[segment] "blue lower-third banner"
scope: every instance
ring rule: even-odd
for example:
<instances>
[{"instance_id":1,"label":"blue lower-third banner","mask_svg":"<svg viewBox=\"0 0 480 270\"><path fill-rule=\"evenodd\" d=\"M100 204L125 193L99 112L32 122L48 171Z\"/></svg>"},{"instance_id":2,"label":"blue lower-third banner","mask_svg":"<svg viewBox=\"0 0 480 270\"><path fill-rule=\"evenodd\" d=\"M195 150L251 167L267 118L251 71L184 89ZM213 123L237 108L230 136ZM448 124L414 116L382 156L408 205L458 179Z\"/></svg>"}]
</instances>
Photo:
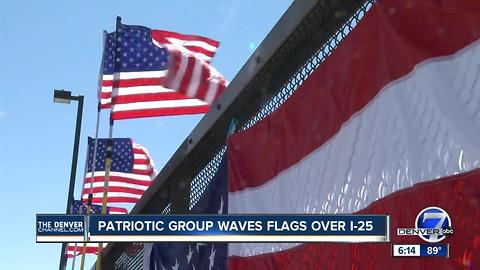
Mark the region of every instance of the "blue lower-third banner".
<instances>
[{"instance_id":1,"label":"blue lower-third banner","mask_svg":"<svg viewBox=\"0 0 480 270\"><path fill-rule=\"evenodd\" d=\"M389 242L389 217L385 215L94 215L85 217L86 223L82 225L86 230L85 238L81 241L92 242ZM78 237L81 233L69 230L62 230L63 234L55 233L58 228L54 225L73 226L72 222L67 220L68 215L37 215L37 242L72 241L72 236ZM47 216L50 223L45 223Z\"/></svg>"}]
</instances>

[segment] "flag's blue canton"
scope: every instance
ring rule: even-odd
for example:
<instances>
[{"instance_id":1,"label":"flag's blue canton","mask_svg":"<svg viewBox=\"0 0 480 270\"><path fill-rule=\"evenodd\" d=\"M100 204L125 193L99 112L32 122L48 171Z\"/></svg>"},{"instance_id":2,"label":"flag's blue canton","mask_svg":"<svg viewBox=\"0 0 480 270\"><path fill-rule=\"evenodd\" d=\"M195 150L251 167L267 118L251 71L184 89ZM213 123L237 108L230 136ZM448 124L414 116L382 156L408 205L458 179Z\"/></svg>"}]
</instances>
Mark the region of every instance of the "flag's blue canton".
<instances>
[{"instance_id":1,"label":"flag's blue canton","mask_svg":"<svg viewBox=\"0 0 480 270\"><path fill-rule=\"evenodd\" d=\"M167 49L159 47L152 42L151 29L141 26L135 26L125 25L121 24L118 30L117 44L115 41L115 32L107 34L105 42L103 74L109 75L114 73L115 68L121 72L159 71L167 69L169 57Z\"/></svg>"},{"instance_id":2,"label":"flag's blue canton","mask_svg":"<svg viewBox=\"0 0 480 270\"><path fill-rule=\"evenodd\" d=\"M153 244L150 256L150 270L161 270L165 269L184 270L208 270L227 269L227 243L166 243L164 244ZM198 203L192 208L191 213L196 214L226 214L228 209L227 190L227 168L226 153L225 153L217 172L209 184Z\"/></svg>"},{"instance_id":3,"label":"flag's blue canton","mask_svg":"<svg viewBox=\"0 0 480 270\"><path fill-rule=\"evenodd\" d=\"M127 138L114 138L113 141L113 151L111 167L111 171L114 172L132 173L134 162L134 157L131 139ZM106 151L108 139L98 139L97 153L95 167L95 171L105 171L105 167ZM88 172L92 172L93 157L94 147L94 139L89 137L88 142L89 146L88 151Z\"/></svg>"},{"instance_id":4,"label":"flag's blue canton","mask_svg":"<svg viewBox=\"0 0 480 270\"><path fill-rule=\"evenodd\" d=\"M72 205L72 209L71 213L74 214L79 214L83 215L86 214L87 210L87 205L82 202L83 201L78 200L74 200ZM102 206L100 205L96 205L92 204L91 208L92 214L100 214L102 209Z\"/></svg>"}]
</instances>

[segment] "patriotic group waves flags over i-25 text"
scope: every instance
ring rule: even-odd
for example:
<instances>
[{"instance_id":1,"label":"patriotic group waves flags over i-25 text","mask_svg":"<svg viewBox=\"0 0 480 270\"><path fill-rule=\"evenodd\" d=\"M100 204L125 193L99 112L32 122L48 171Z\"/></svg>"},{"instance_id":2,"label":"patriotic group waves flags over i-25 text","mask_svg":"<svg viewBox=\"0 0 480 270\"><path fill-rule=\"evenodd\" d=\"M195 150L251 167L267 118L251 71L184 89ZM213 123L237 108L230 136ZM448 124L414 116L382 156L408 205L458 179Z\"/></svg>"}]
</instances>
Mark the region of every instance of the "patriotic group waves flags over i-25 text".
<instances>
[{"instance_id":1,"label":"patriotic group waves flags over i-25 text","mask_svg":"<svg viewBox=\"0 0 480 270\"><path fill-rule=\"evenodd\" d=\"M142 26L136 26L119 24L117 31L106 35L102 67L103 66L101 82L100 103L101 108L111 108L112 120L148 117L187 114L206 113L211 103L223 92L227 84L223 76L211 66L210 62L219 44L218 42L201 36L185 35L167 31L155 30Z\"/></svg>"}]
</instances>

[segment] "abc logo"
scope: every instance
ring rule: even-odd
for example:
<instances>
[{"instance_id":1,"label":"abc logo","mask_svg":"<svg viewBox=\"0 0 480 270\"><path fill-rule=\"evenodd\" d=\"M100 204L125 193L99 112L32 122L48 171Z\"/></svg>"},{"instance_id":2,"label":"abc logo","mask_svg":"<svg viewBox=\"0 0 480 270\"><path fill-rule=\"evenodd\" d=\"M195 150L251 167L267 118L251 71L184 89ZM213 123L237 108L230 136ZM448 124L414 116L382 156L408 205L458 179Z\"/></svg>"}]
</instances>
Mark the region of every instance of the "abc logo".
<instances>
[{"instance_id":1,"label":"abc logo","mask_svg":"<svg viewBox=\"0 0 480 270\"><path fill-rule=\"evenodd\" d=\"M419 237L428 242L434 243L441 241L445 239L446 235L453 235L453 230L451 227L451 220L447 212L441 208L437 207L428 207L424 209L417 215L415 223L417 229L433 229L428 231L432 232L425 234L420 234Z\"/></svg>"}]
</instances>

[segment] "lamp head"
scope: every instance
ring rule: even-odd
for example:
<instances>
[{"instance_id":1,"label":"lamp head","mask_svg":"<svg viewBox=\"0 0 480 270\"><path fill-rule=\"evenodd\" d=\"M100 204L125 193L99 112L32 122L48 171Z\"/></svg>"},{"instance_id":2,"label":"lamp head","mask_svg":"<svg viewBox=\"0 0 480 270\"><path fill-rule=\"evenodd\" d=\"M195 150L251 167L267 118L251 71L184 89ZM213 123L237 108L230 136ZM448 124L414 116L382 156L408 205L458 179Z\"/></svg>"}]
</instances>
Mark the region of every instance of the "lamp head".
<instances>
[{"instance_id":1,"label":"lamp head","mask_svg":"<svg viewBox=\"0 0 480 270\"><path fill-rule=\"evenodd\" d=\"M72 98L71 93L70 91L66 91L62 89L63 90L54 90L54 102L57 103L64 103L68 104L71 102Z\"/></svg>"}]
</instances>

